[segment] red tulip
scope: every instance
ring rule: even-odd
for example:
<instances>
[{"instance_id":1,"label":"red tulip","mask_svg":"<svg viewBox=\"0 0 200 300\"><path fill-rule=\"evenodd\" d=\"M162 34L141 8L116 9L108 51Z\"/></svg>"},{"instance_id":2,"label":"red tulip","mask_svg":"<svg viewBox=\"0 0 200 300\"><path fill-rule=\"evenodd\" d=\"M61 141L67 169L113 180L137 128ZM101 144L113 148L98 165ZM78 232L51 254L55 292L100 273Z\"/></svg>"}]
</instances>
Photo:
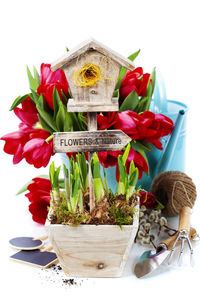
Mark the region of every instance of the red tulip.
<instances>
[{"instance_id":1,"label":"red tulip","mask_svg":"<svg viewBox=\"0 0 200 300\"><path fill-rule=\"evenodd\" d=\"M64 71L61 69L56 70L58 71L52 72L50 68L51 65L42 63L41 66L40 84L37 90L38 94L42 94L43 95L45 100L48 104L49 106L52 110L54 109L53 100L53 91L55 86L56 88L62 101L63 101L62 90L66 96L67 97L69 97L69 87Z\"/></svg>"},{"instance_id":2,"label":"red tulip","mask_svg":"<svg viewBox=\"0 0 200 300\"><path fill-rule=\"evenodd\" d=\"M23 158L23 148L25 144L28 140L29 138L27 134L25 132L21 131L17 131L5 135L0 139L5 141L4 149L3 149L5 153L13 155L13 164L16 164L20 162Z\"/></svg>"},{"instance_id":3,"label":"red tulip","mask_svg":"<svg viewBox=\"0 0 200 300\"><path fill-rule=\"evenodd\" d=\"M27 97L21 104L21 105L22 108L15 107L14 112L19 119L24 123L29 126L33 126L34 125L39 121L37 116L38 112L35 105L30 98L31 97Z\"/></svg>"},{"instance_id":4,"label":"red tulip","mask_svg":"<svg viewBox=\"0 0 200 300\"><path fill-rule=\"evenodd\" d=\"M139 97L140 96L145 96L149 79L150 78L150 74L148 73L143 74L143 69L140 67L139 67L132 71L130 71L128 70L122 81L120 88L120 99L123 100L134 90L135 90Z\"/></svg>"},{"instance_id":5,"label":"red tulip","mask_svg":"<svg viewBox=\"0 0 200 300\"><path fill-rule=\"evenodd\" d=\"M140 206L144 205L147 209L155 209L157 207L156 198L152 193L145 191L141 190L139 191L140 195Z\"/></svg>"},{"instance_id":6,"label":"red tulip","mask_svg":"<svg viewBox=\"0 0 200 300\"><path fill-rule=\"evenodd\" d=\"M142 119L143 117L144 119L143 124L145 128L145 132L143 137L141 138L148 143L152 143L155 147L161 150L163 149L162 144L159 140L162 137L167 135L172 131L173 127L173 122L171 119L164 115L160 114L156 114L152 112L148 111L146 111L141 114Z\"/></svg>"},{"instance_id":7,"label":"red tulip","mask_svg":"<svg viewBox=\"0 0 200 300\"><path fill-rule=\"evenodd\" d=\"M42 178L38 178L38 177L33 179L33 183L29 184L30 185L26 188L30 191L25 196L28 198L31 203L29 206L29 211L30 211L32 215L32 219L36 222L41 224L45 224L46 219L48 212L48 208L50 204L50 198L51 200L50 194L51 188L51 184L49 179Z\"/></svg>"},{"instance_id":8,"label":"red tulip","mask_svg":"<svg viewBox=\"0 0 200 300\"><path fill-rule=\"evenodd\" d=\"M143 119L140 115L135 112L131 111L124 111L116 114L114 126L114 129L120 129L126 133L128 135L134 140L137 140L142 139L143 134L144 136L144 131L145 129L143 123Z\"/></svg>"},{"instance_id":9,"label":"red tulip","mask_svg":"<svg viewBox=\"0 0 200 300\"><path fill-rule=\"evenodd\" d=\"M55 155L52 151L53 145L51 140L48 145L45 140L51 135L46 130L40 129L35 129L30 127L23 123L19 123L19 131L13 132L3 136L1 139L5 141L4 150L7 153L13 155L13 164L18 164L24 157L28 163L33 164L38 168L42 166L46 166L51 158L49 156L51 148L51 155ZM35 150L33 155L31 160L30 156L30 152L28 151L33 143L37 151ZM37 140L38 143L34 144ZM45 153L46 149L48 151ZM37 162L37 158L39 159Z\"/></svg>"},{"instance_id":10,"label":"red tulip","mask_svg":"<svg viewBox=\"0 0 200 300\"><path fill-rule=\"evenodd\" d=\"M111 127L115 122L115 112L103 112L105 113L97 114L97 119L98 129L101 130L107 129Z\"/></svg>"},{"instance_id":11,"label":"red tulip","mask_svg":"<svg viewBox=\"0 0 200 300\"><path fill-rule=\"evenodd\" d=\"M48 144L45 139L41 138L33 138L26 143L23 149L23 156L29 164L33 164L35 168L46 167L48 164L52 155L54 154L53 151L53 144L52 139Z\"/></svg>"},{"instance_id":12,"label":"red tulip","mask_svg":"<svg viewBox=\"0 0 200 300\"><path fill-rule=\"evenodd\" d=\"M124 152L121 151L100 151L102 152L98 152L98 157L101 164L106 168L116 166L118 162L118 156Z\"/></svg>"}]
</instances>

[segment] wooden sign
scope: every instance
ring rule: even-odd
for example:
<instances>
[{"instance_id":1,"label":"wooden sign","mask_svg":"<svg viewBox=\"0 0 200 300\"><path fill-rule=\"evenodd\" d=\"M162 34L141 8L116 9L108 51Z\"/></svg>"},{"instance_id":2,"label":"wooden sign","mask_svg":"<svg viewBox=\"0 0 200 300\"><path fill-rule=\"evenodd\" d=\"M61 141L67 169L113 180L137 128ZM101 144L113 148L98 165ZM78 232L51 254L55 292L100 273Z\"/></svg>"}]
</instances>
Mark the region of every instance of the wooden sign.
<instances>
[{"instance_id":1,"label":"wooden sign","mask_svg":"<svg viewBox=\"0 0 200 300\"><path fill-rule=\"evenodd\" d=\"M99 130L97 131L89 131L70 132L66 133L62 132L58 132L54 133L54 152L87 152L108 151L115 151L120 150L126 146L132 139L121 130L111 130L107 131L103 130Z\"/></svg>"},{"instance_id":2,"label":"wooden sign","mask_svg":"<svg viewBox=\"0 0 200 300\"><path fill-rule=\"evenodd\" d=\"M51 266L53 264L57 263L58 260L56 255L54 252L50 252L46 251L47 252L42 252L39 250L32 250L28 251L26 250L22 250L9 257L11 258L10 259L15 261L28 264L34 266L42 268L47 268Z\"/></svg>"},{"instance_id":3,"label":"wooden sign","mask_svg":"<svg viewBox=\"0 0 200 300\"><path fill-rule=\"evenodd\" d=\"M42 247L44 244L44 242L38 239L36 240L32 237L17 237L15 238L11 238L13 239L9 240L9 245L13 248L21 250L34 250L42 248Z\"/></svg>"}]
</instances>

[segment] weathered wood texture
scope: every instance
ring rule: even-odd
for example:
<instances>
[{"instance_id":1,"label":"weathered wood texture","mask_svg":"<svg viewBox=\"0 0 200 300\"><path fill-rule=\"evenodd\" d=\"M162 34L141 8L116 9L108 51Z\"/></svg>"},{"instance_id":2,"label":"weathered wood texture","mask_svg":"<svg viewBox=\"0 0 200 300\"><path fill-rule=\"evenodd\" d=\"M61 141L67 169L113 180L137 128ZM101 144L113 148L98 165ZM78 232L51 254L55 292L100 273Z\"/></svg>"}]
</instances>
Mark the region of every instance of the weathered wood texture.
<instances>
[{"instance_id":1,"label":"weathered wood texture","mask_svg":"<svg viewBox=\"0 0 200 300\"><path fill-rule=\"evenodd\" d=\"M118 111L119 109L119 107L118 98L112 98L110 104L109 102L105 103L102 101L104 103L88 102L79 102L77 105L77 102L73 100L75 99L70 99L68 100L68 104L67 106L68 112L105 112Z\"/></svg>"},{"instance_id":2,"label":"weathered wood texture","mask_svg":"<svg viewBox=\"0 0 200 300\"><path fill-rule=\"evenodd\" d=\"M73 103L72 101L68 103L68 110L71 111L89 111L94 111L94 105L101 106L95 110L101 112L104 105L108 107L102 110L108 109L106 110L109 111L118 110L118 105L112 103L112 98L116 83L118 79L119 73L121 67L120 64L115 62L109 58L98 52L93 50L88 50L87 52L79 56L63 67L70 88L73 96ZM101 76L99 80L92 87L87 87L77 86L74 81L74 73L81 68L88 64L94 64L100 68ZM79 107L84 107L82 109Z\"/></svg>"},{"instance_id":3,"label":"weathered wood texture","mask_svg":"<svg viewBox=\"0 0 200 300\"><path fill-rule=\"evenodd\" d=\"M133 225L124 225L122 231L118 225L87 225L73 226L56 224L52 225L46 222L46 229L55 252L66 275L70 276L85 277L118 277L122 276L124 268L126 264L138 227L139 212L137 212L135 216Z\"/></svg>"},{"instance_id":4,"label":"weathered wood texture","mask_svg":"<svg viewBox=\"0 0 200 300\"><path fill-rule=\"evenodd\" d=\"M91 159L93 158L94 154L94 152L90 152L88 153L89 165L89 178L88 176L89 182L89 191L90 209L90 211L91 213L95 206L95 194L93 180L92 172L91 167ZM96 132L97 128L97 113L95 112L88 112L88 131L91 132Z\"/></svg>"},{"instance_id":5,"label":"weathered wood texture","mask_svg":"<svg viewBox=\"0 0 200 300\"><path fill-rule=\"evenodd\" d=\"M120 150L128 144L132 139L121 130L98 130L94 131L64 132L54 132L54 152L87 152L108 151L115 151Z\"/></svg>"},{"instance_id":6,"label":"weathered wood texture","mask_svg":"<svg viewBox=\"0 0 200 300\"><path fill-rule=\"evenodd\" d=\"M133 70L134 68L134 64L129 59L125 58L119 54L108 47L99 42L92 38L90 38L90 39L83 42L60 58L51 64L51 67L52 71L56 71L57 69L62 67L67 64L68 64L74 59L83 54L88 50L92 49L97 51L102 54L109 57L114 61L127 68L128 69Z\"/></svg>"}]
</instances>

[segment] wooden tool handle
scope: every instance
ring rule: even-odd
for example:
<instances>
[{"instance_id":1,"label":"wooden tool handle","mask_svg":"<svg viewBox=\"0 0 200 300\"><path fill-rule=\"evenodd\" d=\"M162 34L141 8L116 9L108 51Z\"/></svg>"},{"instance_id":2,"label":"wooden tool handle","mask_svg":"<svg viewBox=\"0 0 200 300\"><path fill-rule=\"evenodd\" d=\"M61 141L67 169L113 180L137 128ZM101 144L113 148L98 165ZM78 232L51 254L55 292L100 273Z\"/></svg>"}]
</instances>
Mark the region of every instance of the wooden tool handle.
<instances>
[{"instance_id":1,"label":"wooden tool handle","mask_svg":"<svg viewBox=\"0 0 200 300\"><path fill-rule=\"evenodd\" d=\"M42 236L39 236L34 238L33 240L45 240L49 237L46 235Z\"/></svg>"},{"instance_id":2,"label":"wooden tool handle","mask_svg":"<svg viewBox=\"0 0 200 300\"><path fill-rule=\"evenodd\" d=\"M189 232L190 228L190 220L192 211L190 207L185 206L185 207L182 208L180 214L180 219L179 224L178 231L183 230L185 230Z\"/></svg>"},{"instance_id":3,"label":"wooden tool handle","mask_svg":"<svg viewBox=\"0 0 200 300\"><path fill-rule=\"evenodd\" d=\"M45 248L40 251L42 252L50 251L54 248L52 247L54 246L50 245Z\"/></svg>"},{"instance_id":4,"label":"wooden tool handle","mask_svg":"<svg viewBox=\"0 0 200 300\"><path fill-rule=\"evenodd\" d=\"M165 242L159 243L161 244L157 247L157 251L160 251L158 250L163 247L159 246L162 244L166 245L167 249L170 250L171 250L178 235L178 233L169 238L164 241ZM190 228L189 234L189 238L192 239L193 239L196 234L196 230L194 228ZM180 240L177 244L177 247L180 243Z\"/></svg>"}]
</instances>

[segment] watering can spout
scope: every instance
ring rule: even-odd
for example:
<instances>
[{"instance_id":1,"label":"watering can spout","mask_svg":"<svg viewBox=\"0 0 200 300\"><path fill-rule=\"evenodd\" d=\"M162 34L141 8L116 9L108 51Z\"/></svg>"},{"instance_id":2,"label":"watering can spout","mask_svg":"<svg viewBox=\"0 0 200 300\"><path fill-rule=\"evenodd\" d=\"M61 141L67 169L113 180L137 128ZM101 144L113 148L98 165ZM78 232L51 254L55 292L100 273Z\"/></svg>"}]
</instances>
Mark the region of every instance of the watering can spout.
<instances>
[{"instance_id":1,"label":"watering can spout","mask_svg":"<svg viewBox=\"0 0 200 300\"><path fill-rule=\"evenodd\" d=\"M162 172L167 171L171 163L179 136L181 131L181 129L185 115L185 110L181 109L183 110L179 110L177 118L175 122L174 127L170 136L167 142L164 150L160 160L155 170L154 176Z\"/></svg>"}]
</instances>

